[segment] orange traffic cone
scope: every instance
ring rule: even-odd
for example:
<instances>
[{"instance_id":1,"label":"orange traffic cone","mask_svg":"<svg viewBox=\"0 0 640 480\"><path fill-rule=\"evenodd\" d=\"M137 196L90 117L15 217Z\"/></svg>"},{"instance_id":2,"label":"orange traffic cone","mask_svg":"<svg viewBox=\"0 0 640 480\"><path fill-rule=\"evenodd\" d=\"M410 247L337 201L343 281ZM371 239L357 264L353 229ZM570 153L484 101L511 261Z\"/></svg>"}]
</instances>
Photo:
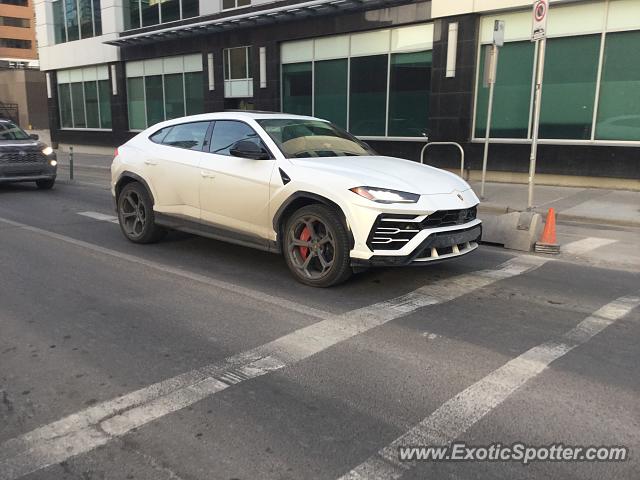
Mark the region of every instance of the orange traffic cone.
<instances>
[{"instance_id":1,"label":"orange traffic cone","mask_svg":"<svg viewBox=\"0 0 640 480\"><path fill-rule=\"evenodd\" d=\"M535 248L535 252L539 253L558 254L560 250L560 246L557 244L556 231L556 218L554 209L550 208L547 215L543 232L538 242L536 242Z\"/></svg>"}]
</instances>

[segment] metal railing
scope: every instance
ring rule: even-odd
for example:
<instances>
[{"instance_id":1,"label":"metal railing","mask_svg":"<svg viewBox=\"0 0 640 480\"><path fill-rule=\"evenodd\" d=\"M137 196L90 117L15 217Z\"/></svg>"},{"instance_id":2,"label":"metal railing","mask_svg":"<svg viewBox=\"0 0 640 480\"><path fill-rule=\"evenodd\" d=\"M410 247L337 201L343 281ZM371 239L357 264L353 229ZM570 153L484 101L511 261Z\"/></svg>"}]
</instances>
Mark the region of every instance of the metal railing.
<instances>
[{"instance_id":1,"label":"metal railing","mask_svg":"<svg viewBox=\"0 0 640 480\"><path fill-rule=\"evenodd\" d=\"M461 162L460 167L460 175L464 180L465 156L464 149L459 143L455 142L428 142L428 139L427 142L422 148L420 156L420 160L421 164L424 164L424 155L428 147L435 145L441 145L456 146L460 153Z\"/></svg>"}]
</instances>

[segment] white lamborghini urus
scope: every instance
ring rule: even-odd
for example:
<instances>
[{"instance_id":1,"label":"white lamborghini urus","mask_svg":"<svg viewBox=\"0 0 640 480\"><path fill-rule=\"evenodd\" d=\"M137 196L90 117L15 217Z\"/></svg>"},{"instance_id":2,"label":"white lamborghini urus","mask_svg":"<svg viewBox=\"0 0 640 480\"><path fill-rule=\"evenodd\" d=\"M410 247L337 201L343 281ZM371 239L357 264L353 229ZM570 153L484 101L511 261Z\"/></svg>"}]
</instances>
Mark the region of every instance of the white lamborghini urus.
<instances>
[{"instance_id":1,"label":"white lamborghini urus","mask_svg":"<svg viewBox=\"0 0 640 480\"><path fill-rule=\"evenodd\" d=\"M326 287L343 282L356 270L372 266L425 265L430 262L460 257L476 249L481 235L481 222L476 217L478 198L464 180L451 173L407 160L377 155L369 146L331 123L316 118L273 113L241 112L220 112L176 119L157 124L139 134L118 149L112 165L112 191L122 232L132 242L147 243L159 240L168 229L175 229L283 254L289 268L296 279L308 285Z\"/></svg>"}]
</instances>

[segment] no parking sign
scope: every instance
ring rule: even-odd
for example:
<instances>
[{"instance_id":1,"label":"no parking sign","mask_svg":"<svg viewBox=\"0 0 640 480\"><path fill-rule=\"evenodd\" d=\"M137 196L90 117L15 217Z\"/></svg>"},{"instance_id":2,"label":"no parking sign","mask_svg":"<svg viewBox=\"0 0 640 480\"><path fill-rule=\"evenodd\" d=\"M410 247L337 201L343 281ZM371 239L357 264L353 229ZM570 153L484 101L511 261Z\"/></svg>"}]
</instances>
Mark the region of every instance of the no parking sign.
<instances>
[{"instance_id":1,"label":"no parking sign","mask_svg":"<svg viewBox=\"0 0 640 480\"><path fill-rule=\"evenodd\" d=\"M536 0L533 5L533 19L532 28L531 41L535 41L540 40L546 37L547 20L548 16L547 14L548 10L548 0Z\"/></svg>"}]
</instances>

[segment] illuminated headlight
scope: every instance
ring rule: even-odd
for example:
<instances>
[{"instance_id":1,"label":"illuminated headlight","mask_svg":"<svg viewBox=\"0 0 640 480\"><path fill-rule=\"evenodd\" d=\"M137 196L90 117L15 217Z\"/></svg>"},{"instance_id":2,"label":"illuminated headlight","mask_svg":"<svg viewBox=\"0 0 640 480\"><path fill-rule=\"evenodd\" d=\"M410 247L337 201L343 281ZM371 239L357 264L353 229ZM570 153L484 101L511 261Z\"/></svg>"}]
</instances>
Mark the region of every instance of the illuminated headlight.
<instances>
[{"instance_id":1,"label":"illuminated headlight","mask_svg":"<svg viewBox=\"0 0 640 480\"><path fill-rule=\"evenodd\" d=\"M57 166L57 161L55 160L51 160L50 163L51 166Z\"/></svg>"},{"instance_id":2,"label":"illuminated headlight","mask_svg":"<svg viewBox=\"0 0 640 480\"><path fill-rule=\"evenodd\" d=\"M42 152L45 156L47 156L51 155L54 151L51 147L48 146L43 149Z\"/></svg>"},{"instance_id":3,"label":"illuminated headlight","mask_svg":"<svg viewBox=\"0 0 640 480\"><path fill-rule=\"evenodd\" d=\"M380 188L370 187L366 187L355 187L349 190L369 200L379 203L391 204L392 203L417 203L420 197L420 195L412 193Z\"/></svg>"}]
</instances>

